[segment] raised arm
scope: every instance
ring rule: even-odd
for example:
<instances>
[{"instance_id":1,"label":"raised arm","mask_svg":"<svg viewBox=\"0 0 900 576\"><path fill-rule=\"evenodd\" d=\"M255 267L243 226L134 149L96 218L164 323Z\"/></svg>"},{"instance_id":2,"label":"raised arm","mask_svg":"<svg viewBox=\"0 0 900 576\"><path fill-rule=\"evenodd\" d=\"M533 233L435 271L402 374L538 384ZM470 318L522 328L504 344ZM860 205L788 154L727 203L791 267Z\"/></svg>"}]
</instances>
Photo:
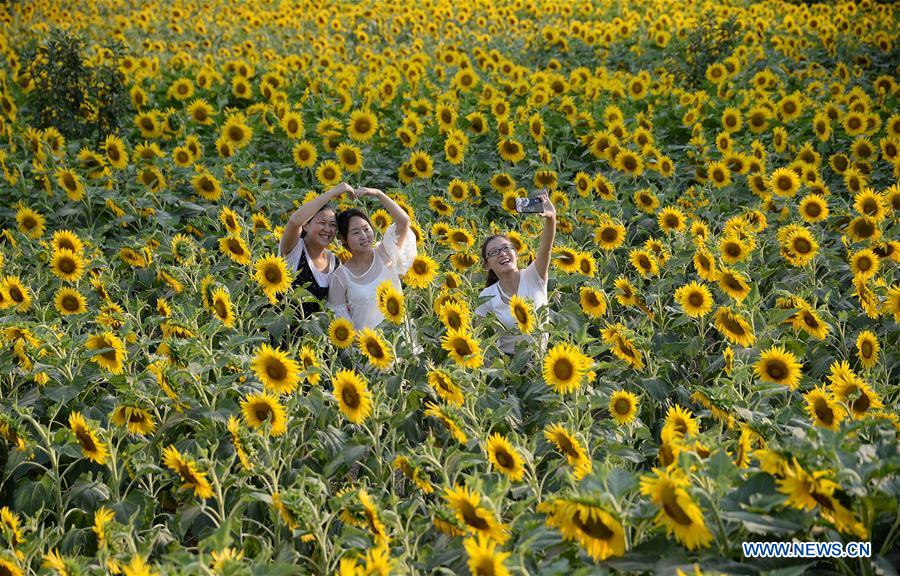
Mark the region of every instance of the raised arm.
<instances>
[{"instance_id":1,"label":"raised arm","mask_svg":"<svg viewBox=\"0 0 900 576\"><path fill-rule=\"evenodd\" d=\"M539 247L535 259L535 268L542 280L546 281L548 278L551 253L555 237L556 227L556 211L546 192L540 195L544 203L544 210L541 215L544 219L544 225L540 239Z\"/></svg>"},{"instance_id":2,"label":"raised arm","mask_svg":"<svg viewBox=\"0 0 900 576\"><path fill-rule=\"evenodd\" d=\"M367 195L372 196L377 198L388 212L396 226L396 243L398 247L402 245L410 228L410 224L411 220L409 216L402 208L402 207L380 190L371 188L359 187L353 192L356 197Z\"/></svg>"},{"instance_id":3,"label":"raised arm","mask_svg":"<svg viewBox=\"0 0 900 576\"><path fill-rule=\"evenodd\" d=\"M296 245L302 232L302 228L328 202L344 193L352 193L352 188L343 181L330 190L319 195L315 198L301 205L296 211L292 213L284 229L280 244L280 250L282 257L288 254Z\"/></svg>"}]
</instances>

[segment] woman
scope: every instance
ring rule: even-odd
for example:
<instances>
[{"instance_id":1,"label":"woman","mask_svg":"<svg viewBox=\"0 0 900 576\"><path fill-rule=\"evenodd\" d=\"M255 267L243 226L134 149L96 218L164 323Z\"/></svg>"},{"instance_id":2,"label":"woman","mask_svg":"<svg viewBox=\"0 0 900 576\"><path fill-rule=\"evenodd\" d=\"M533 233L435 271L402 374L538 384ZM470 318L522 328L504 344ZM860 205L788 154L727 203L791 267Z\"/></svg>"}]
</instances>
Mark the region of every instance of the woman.
<instances>
[{"instance_id":1,"label":"woman","mask_svg":"<svg viewBox=\"0 0 900 576\"><path fill-rule=\"evenodd\" d=\"M284 229L280 242L280 251L290 270L295 271L294 286L304 286L318 301L303 302L301 306L304 317L321 310L319 302L326 299L329 290L331 274L340 266L340 262L327 247L334 240L336 229L336 211L327 203L331 200L339 198L343 193L352 193L352 188L346 183L342 182L330 190L303 204L291 216Z\"/></svg>"},{"instance_id":2,"label":"woman","mask_svg":"<svg viewBox=\"0 0 900 576\"><path fill-rule=\"evenodd\" d=\"M489 298L475 309L475 315L484 316L490 313L495 314L508 332L498 337L498 347L509 356L514 355L517 342L528 339L528 336L520 332L510 310L510 298L515 295L529 301L534 310L546 305L548 300L547 285L551 252L555 236L556 222L556 211L547 194L543 193L539 197L543 200L544 210L541 215L545 221L537 253L532 263L523 270L519 270L516 251L510 239L505 235L496 235L488 237L482 245L483 265L488 274L486 288L479 294L479 300Z\"/></svg>"},{"instance_id":3,"label":"woman","mask_svg":"<svg viewBox=\"0 0 900 576\"><path fill-rule=\"evenodd\" d=\"M402 290L400 276L407 272L417 254L415 237L410 228L410 218L404 210L381 190L360 187L352 192L352 197L372 196L378 199L394 220L384 233L382 241L375 248L375 237L371 222L365 212L355 209L343 210L337 217L337 235L351 256L332 276L328 297L328 306L339 316L350 319L356 329L376 327L385 318L378 307L376 294L379 284L386 280L391 281L398 290Z\"/></svg>"}]
</instances>

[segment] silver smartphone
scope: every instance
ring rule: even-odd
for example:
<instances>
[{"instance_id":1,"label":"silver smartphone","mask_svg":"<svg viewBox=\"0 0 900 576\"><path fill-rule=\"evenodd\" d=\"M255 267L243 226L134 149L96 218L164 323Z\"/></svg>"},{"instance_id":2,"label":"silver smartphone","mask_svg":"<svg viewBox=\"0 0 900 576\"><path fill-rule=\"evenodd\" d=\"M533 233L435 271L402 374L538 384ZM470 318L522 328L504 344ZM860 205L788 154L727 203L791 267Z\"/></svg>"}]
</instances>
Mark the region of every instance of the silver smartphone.
<instances>
[{"instance_id":1,"label":"silver smartphone","mask_svg":"<svg viewBox=\"0 0 900 576\"><path fill-rule=\"evenodd\" d=\"M544 206L542 198L538 197L529 197L527 198L516 198L516 211L520 213L540 213L544 212Z\"/></svg>"}]
</instances>

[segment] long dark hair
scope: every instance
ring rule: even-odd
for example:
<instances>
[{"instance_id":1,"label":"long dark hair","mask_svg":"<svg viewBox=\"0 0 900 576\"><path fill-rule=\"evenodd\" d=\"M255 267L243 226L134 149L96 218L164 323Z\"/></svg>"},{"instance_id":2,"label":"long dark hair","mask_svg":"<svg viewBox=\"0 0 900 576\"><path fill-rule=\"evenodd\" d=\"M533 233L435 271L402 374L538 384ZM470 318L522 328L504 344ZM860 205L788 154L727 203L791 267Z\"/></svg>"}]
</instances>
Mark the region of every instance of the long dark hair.
<instances>
[{"instance_id":1,"label":"long dark hair","mask_svg":"<svg viewBox=\"0 0 900 576\"><path fill-rule=\"evenodd\" d=\"M482 245L481 252L482 257L485 264L487 263L487 247L490 241L497 238L504 238L509 241L512 242L510 238L505 234L497 234L489 236L485 239ZM499 279L493 270L488 270L485 288L489 287L499 281Z\"/></svg>"},{"instance_id":2,"label":"long dark hair","mask_svg":"<svg viewBox=\"0 0 900 576\"><path fill-rule=\"evenodd\" d=\"M337 232L340 237L346 241L346 237L348 232L350 220L354 217L359 217L363 219L368 223L370 227L374 228L368 215L363 211L356 208L349 208L351 209L344 210L337 214L336 220L337 228Z\"/></svg>"},{"instance_id":3,"label":"long dark hair","mask_svg":"<svg viewBox=\"0 0 900 576\"><path fill-rule=\"evenodd\" d=\"M313 216L313 218L323 211L330 210L336 213L336 210L329 204L327 203L321 207ZM301 232L300 237L301 239L305 237L307 233L306 227L304 226Z\"/></svg>"}]
</instances>

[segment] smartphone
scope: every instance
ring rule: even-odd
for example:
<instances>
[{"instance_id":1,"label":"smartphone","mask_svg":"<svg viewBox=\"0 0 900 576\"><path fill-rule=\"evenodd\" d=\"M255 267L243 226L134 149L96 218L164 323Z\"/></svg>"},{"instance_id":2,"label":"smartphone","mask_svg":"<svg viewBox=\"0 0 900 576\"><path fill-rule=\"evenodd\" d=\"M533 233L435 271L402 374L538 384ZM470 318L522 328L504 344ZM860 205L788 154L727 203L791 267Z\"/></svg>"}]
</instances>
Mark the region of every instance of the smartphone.
<instances>
[{"instance_id":1,"label":"smartphone","mask_svg":"<svg viewBox=\"0 0 900 576\"><path fill-rule=\"evenodd\" d=\"M543 200L539 197L532 197L528 198L516 198L516 211L520 213L542 213L544 210Z\"/></svg>"}]
</instances>

